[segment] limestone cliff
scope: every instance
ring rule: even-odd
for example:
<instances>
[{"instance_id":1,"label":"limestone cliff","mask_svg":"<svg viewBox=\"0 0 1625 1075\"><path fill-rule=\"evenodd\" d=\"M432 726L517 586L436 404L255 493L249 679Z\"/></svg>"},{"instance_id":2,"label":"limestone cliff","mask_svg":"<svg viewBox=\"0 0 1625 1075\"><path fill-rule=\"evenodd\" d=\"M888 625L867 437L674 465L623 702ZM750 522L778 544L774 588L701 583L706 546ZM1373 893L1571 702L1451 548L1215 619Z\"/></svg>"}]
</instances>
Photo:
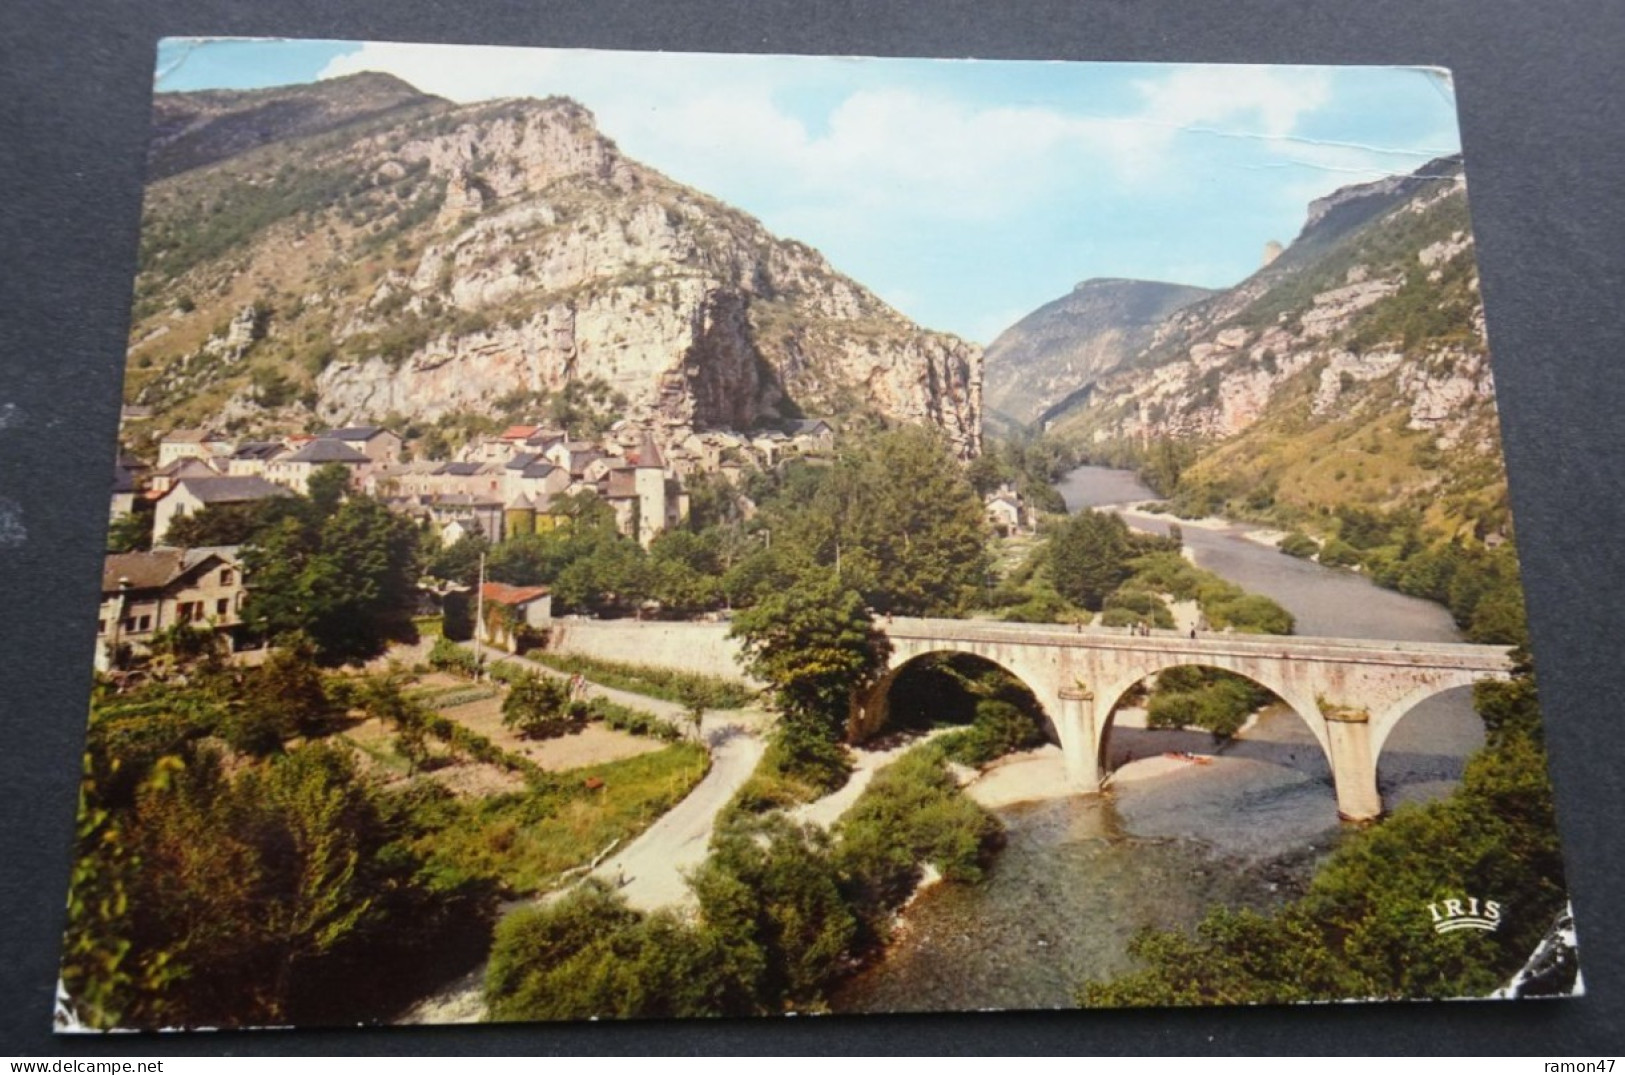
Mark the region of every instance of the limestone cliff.
<instances>
[{"instance_id":1,"label":"limestone cliff","mask_svg":"<svg viewBox=\"0 0 1625 1075\"><path fill-rule=\"evenodd\" d=\"M1308 508L1349 503L1427 510L1443 525L1505 525L1505 477L1460 161L1445 159L1411 175L1345 189L1314 203L1298 239L1273 261L1235 288L1182 308L1154 328L1151 343L1123 368L1096 381L1087 403L1053 424L1055 434L1093 445L1182 440L1199 448L1187 477L1223 498L1244 497L1258 505L1277 500Z\"/></svg>"},{"instance_id":2,"label":"limestone cliff","mask_svg":"<svg viewBox=\"0 0 1625 1075\"><path fill-rule=\"evenodd\" d=\"M1173 312L1212 293L1208 289L1151 281L1108 279L1093 279L1080 282L1070 293L1042 306L1003 331L986 351L986 404L988 409L1025 425L1041 419L1051 410L1137 354L1151 339L1153 328Z\"/></svg>"},{"instance_id":3,"label":"limestone cliff","mask_svg":"<svg viewBox=\"0 0 1625 1075\"><path fill-rule=\"evenodd\" d=\"M668 427L746 427L799 413L839 416L861 413L940 426L963 455L980 450L982 355L974 345L917 327L802 244L776 238L754 219L631 160L597 130L590 112L571 100L551 97L459 106L421 98L407 115L372 110L342 128L279 140L157 182L149 190L126 395L159 409L160 421L221 421L242 428L400 419L428 423L456 413L499 415L573 382L601 382L623 398L627 416ZM257 310L262 336L247 348L222 348L223 320L246 308Z\"/></svg>"}]
</instances>

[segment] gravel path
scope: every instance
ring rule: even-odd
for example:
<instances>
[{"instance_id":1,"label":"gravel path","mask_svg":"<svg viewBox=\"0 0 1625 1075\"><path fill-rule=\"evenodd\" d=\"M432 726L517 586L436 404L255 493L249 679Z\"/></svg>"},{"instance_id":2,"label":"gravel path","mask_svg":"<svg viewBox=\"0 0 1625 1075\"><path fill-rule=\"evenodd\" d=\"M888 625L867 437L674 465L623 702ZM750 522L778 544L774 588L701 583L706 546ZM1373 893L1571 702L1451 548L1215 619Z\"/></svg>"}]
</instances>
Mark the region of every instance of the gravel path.
<instances>
[{"instance_id":1,"label":"gravel path","mask_svg":"<svg viewBox=\"0 0 1625 1075\"><path fill-rule=\"evenodd\" d=\"M762 733L772 716L759 709L708 712L702 719L701 734L711 755L711 766L704 779L682 801L611 858L606 860L591 874L618 888L631 906L644 911L685 903L692 898L683 875L705 859L716 815L746 781L766 749ZM453 1023L478 1021L484 1017L483 965L410 1008L397 1023ZM588 682L583 693L653 713L682 727L687 727L686 709L682 705ZM569 678L564 674L525 658L502 657L554 678ZM556 900L567 888L543 898Z\"/></svg>"}]
</instances>

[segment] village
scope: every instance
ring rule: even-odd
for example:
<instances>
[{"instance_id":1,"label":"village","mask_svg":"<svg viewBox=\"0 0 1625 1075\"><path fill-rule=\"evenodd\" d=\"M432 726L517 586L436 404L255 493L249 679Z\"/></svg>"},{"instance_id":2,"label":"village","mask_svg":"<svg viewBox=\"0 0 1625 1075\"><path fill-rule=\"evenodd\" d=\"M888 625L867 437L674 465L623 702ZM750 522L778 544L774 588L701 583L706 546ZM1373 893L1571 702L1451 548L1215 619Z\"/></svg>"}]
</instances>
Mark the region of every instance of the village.
<instances>
[{"instance_id":1,"label":"village","mask_svg":"<svg viewBox=\"0 0 1625 1075\"><path fill-rule=\"evenodd\" d=\"M140 655L154 635L178 624L211 626L235 644L245 640L242 612L249 588L237 546L184 547L170 536L175 522L212 508L247 508L270 499L308 494L312 476L324 468L343 468L352 491L375 498L434 536L442 548L477 535L492 544L551 529L566 519L555 508L586 493L611 507L618 532L647 549L656 538L689 518L689 486L697 474L715 476L740 491L747 475L796 459L823 466L835 457L836 427L823 418L797 418L746 434L723 430L656 432L626 420L616 421L601 438L578 438L563 430L525 423L471 439L447 459L422 458L399 433L379 425L357 425L272 439L237 439L203 428L175 429L157 438L154 463L121 452L115 467L110 518L141 529L148 549L108 553L104 566L96 663L105 672L119 651ZM517 619L540 631L552 617L546 586L514 587L487 581L479 598L509 606ZM1004 486L984 498L988 524L1001 537L1032 530L1032 516L1015 490ZM507 634L486 640L505 649L517 643ZM425 579L425 602L432 605L437 583ZM739 499L748 518L755 506L741 490Z\"/></svg>"}]
</instances>

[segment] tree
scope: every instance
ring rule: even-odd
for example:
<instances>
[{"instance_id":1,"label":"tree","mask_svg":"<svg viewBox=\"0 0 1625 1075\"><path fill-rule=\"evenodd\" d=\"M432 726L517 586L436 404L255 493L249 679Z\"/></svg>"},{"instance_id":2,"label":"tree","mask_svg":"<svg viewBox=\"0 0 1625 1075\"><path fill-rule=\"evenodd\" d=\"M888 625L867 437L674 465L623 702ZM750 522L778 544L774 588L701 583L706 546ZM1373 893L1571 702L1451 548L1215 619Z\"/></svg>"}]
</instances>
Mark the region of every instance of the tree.
<instances>
[{"instance_id":1,"label":"tree","mask_svg":"<svg viewBox=\"0 0 1625 1075\"><path fill-rule=\"evenodd\" d=\"M92 1026L145 1028L377 1020L407 1000L416 985L410 967L434 958L448 931L485 917L485 898L459 883L432 888L413 882L424 861L405 844L394 844L379 803L346 751L317 742L267 762L227 769L211 749L188 745L153 762L127 804L104 798L105 784L87 782L63 976L76 1011ZM119 759L100 741L91 743L97 771L113 769Z\"/></svg>"},{"instance_id":2,"label":"tree","mask_svg":"<svg viewBox=\"0 0 1625 1075\"><path fill-rule=\"evenodd\" d=\"M303 632L313 641L318 661L329 664L358 662L380 654L390 641L409 641L416 637L412 621L419 568L419 533L411 522L370 497L354 496L321 520L286 517L258 537L244 554L248 595L243 619L264 636Z\"/></svg>"},{"instance_id":3,"label":"tree","mask_svg":"<svg viewBox=\"0 0 1625 1075\"><path fill-rule=\"evenodd\" d=\"M486 979L486 997L492 1018L507 1020L622 1018L690 1018L704 1016L760 1014L760 1010L715 930L689 925L670 910L645 916L627 907L623 898L598 881L591 879L549 906L525 908L505 918L497 928Z\"/></svg>"},{"instance_id":4,"label":"tree","mask_svg":"<svg viewBox=\"0 0 1625 1075\"><path fill-rule=\"evenodd\" d=\"M515 680L502 706L502 722L524 738L537 739L557 738L585 725L587 713L585 706L571 699L567 683L550 676L526 673Z\"/></svg>"},{"instance_id":5,"label":"tree","mask_svg":"<svg viewBox=\"0 0 1625 1075\"><path fill-rule=\"evenodd\" d=\"M722 600L721 569L719 558L719 541L714 533L702 535L679 529L664 532L650 545L647 581L650 595L661 604L663 615L686 617L720 606Z\"/></svg>"},{"instance_id":6,"label":"tree","mask_svg":"<svg viewBox=\"0 0 1625 1075\"><path fill-rule=\"evenodd\" d=\"M284 741L296 736L312 737L325 730L333 709L316 663L314 647L307 637L286 635L272 650L263 665L245 674L222 729L229 744L240 752L261 756L281 752Z\"/></svg>"},{"instance_id":7,"label":"tree","mask_svg":"<svg viewBox=\"0 0 1625 1075\"><path fill-rule=\"evenodd\" d=\"M1088 510L1074 515L1059 527L1049 540L1049 556L1053 585L1061 596L1092 611L1098 611L1103 607L1105 598L1132 574L1129 562L1136 552L1126 524L1118 515Z\"/></svg>"},{"instance_id":8,"label":"tree","mask_svg":"<svg viewBox=\"0 0 1625 1075\"><path fill-rule=\"evenodd\" d=\"M491 545L482 533L466 534L449 546L441 549L428 559L425 572L434 578L471 586L477 583L479 576L479 566L481 557L489 553Z\"/></svg>"},{"instance_id":9,"label":"tree","mask_svg":"<svg viewBox=\"0 0 1625 1075\"><path fill-rule=\"evenodd\" d=\"M953 614L971 606L982 592L989 564L987 528L981 501L944 439L935 430L910 425L880 434L849 449L819 481L804 508L790 508L772 524L774 544L790 563L803 562L833 568L879 612L915 615Z\"/></svg>"},{"instance_id":10,"label":"tree","mask_svg":"<svg viewBox=\"0 0 1625 1075\"><path fill-rule=\"evenodd\" d=\"M261 532L281 519L299 510L299 501L290 497L273 497L265 500L238 504L211 504L193 514L176 516L171 522L162 542L166 545L183 548L242 545L252 542Z\"/></svg>"},{"instance_id":11,"label":"tree","mask_svg":"<svg viewBox=\"0 0 1625 1075\"><path fill-rule=\"evenodd\" d=\"M307 483L307 493L310 507L315 519L324 520L335 514L350 492L350 472L343 464L329 463L310 473Z\"/></svg>"},{"instance_id":12,"label":"tree","mask_svg":"<svg viewBox=\"0 0 1625 1075\"><path fill-rule=\"evenodd\" d=\"M151 511L131 511L113 520L107 532L106 551L110 553L124 553L148 550L151 546L152 539L153 515Z\"/></svg>"},{"instance_id":13,"label":"tree","mask_svg":"<svg viewBox=\"0 0 1625 1075\"><path fill-rule=\"evenodd\" d=\"M859 594L831 575L821 573L805 576L792 586L763 598L757 605L736 615L729 637L741 639L749 673L773 686L777 702L788 718L810 720L833 739L841 730L853 692L874 682L884 669L891 647L883 634L876 630Z\"/></svg>"},{"instance_id":14,"label":"tree","mask_svg":"<svg viewBox=\"0 0 1625 1075\"><path fill-rule=\"evenodd\" d=\"M690 881L706 926L721 942L721 963L747 982L761 1010L772 1012L805 1007L822 1002L824 989L836 977L858 930L858 922L842 896L829 836L816 825L797 826L779 813L762 819L735 821L713 837L712 854Z\"/></svg>"}]
</instances>

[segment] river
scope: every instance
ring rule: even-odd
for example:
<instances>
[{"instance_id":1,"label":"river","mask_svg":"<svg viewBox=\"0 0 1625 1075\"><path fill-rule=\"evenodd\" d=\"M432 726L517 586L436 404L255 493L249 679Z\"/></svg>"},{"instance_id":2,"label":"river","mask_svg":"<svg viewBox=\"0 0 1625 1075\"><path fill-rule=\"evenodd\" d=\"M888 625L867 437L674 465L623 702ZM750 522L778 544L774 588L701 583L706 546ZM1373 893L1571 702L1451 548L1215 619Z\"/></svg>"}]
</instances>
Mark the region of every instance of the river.
<instances>
[{"instance_id":1,"label":"river","mask_svg":"<svg viewBox=\"0 0 1625 1075\"><path fill-rule=\"evenodd\" d=\"M908 909L897 938L882 961L846 982L831 999L835 1011L875 1011L1068 1007L1083 981L1105 979L1132 967L1128 944L1141 927L1190 928L1213 906L1270 908L1295 895L1341 835L1328 766L1306 725L1287 709L1268 710L1211 764L1138 779L1134 761L1170 750L1213 750L1206 734L1116 729L1110 743L1116 775L1108 795L1074 797L999 808L1009 839L985 882L978 886L938 885L925 890ZM1300 635L1415 641L1460 640L1446 609L1380 588L1360 576L1289 557L1248 536L1259 528L1227 523L1210 527L1182 523L1184 540L1197 564L1280 603L1294 615ZM1483 744L1483 730L1466 690L1447 692L1418 707L1395 728L1379 761L1379 784L1386 807L1443 796L1459 782L1465 757ZM1157 499L1130 471L1084 466L1057 485L1071 511L1093 508L1119 511L1135 528L1165 533L1171 519L1128 510L1134 502Z\"/></svg>"}]
</instances>

